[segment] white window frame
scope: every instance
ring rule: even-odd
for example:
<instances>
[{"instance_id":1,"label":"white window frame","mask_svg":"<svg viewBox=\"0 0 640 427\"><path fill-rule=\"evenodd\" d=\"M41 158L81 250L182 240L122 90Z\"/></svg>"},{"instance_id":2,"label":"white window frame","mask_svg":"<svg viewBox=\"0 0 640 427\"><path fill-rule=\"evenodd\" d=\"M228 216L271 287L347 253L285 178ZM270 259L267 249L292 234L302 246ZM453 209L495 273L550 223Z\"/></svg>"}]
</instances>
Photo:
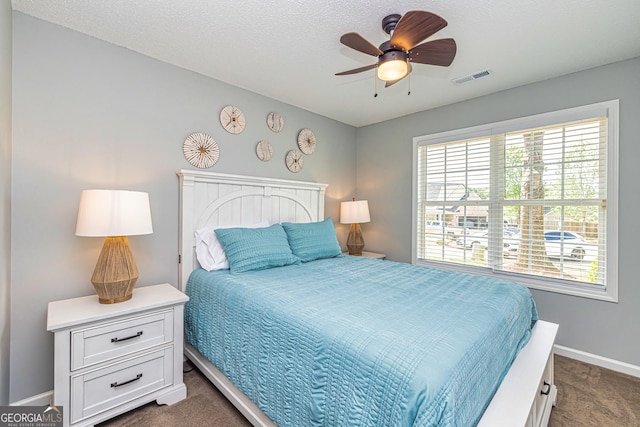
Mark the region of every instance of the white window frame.
<instances>
[{"instance_id":1,"label":"white window frame","mask_svg":"<svg viewBox=\"0 0 640 427\"><path fill-rule=\"evenodd\" d=\"M512 280L523 284L530 288L618 303L618 236L619 130L619 99L530 116L428 135L413 137L412 230L412 264L453 270ZM545 277L539 277L504 271L494 271L490 269L438 261L422 260L417 259L418 201L418 148L423 145L443 143L472 138L586 119L601 116L608 116L607 136L608 140L607 153L607 190L606 253L607 261L605 287L579 284L565 280Z\"/></svg>"}]
</instances>

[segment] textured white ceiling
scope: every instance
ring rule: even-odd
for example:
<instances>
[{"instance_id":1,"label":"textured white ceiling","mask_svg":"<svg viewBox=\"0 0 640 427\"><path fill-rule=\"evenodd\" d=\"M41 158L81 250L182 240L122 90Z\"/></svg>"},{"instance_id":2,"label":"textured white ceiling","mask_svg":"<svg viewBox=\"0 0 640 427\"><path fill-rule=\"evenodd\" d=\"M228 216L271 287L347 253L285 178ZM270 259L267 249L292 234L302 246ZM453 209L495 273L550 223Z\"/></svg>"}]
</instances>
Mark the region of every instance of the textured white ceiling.
<instances>
[{"instance_id":1,"label":"textured white ceiling","mask_svg":"<svg viewBox=\"0 0 640 427\"><path fill-rule=\"evenodd\" d=\"M441 0L419 1L363 0L287 0L12 0L13 9L90 35L175 65L355 126L362 126L451 103L609 63L640 56L640 0ZM381 30L381 19L391 13L403 14L409 10L428 10L445 18L450 25L429 39L453 37L458 44L458 54L449 68L415 64L410 79L411 95L407 95L409 78L389 88L377 81L378 96L374 98L374 70L348 76L333 76L337 72L375 63L374 58L345 47L338 40L343 33L356 31L377 46L389 37ZM491 76L463 84L454 84L451 80L488 68L494 72Z\"/></svg>"}]
</instances>

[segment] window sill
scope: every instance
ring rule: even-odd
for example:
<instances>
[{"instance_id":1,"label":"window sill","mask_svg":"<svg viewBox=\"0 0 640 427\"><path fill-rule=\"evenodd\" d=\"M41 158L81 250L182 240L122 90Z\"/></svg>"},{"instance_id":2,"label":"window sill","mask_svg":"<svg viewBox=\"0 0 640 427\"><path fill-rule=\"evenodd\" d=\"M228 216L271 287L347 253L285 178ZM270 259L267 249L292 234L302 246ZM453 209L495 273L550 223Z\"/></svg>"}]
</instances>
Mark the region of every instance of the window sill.
<instances>
[{"instance_id":1,"label":"window sill","mask_svg":"<svg viewBox=\"0 0 640 427\"><path fill-rule=\"evenodd\" d=\"M420 266L456 271L471 274L477 274L497 279L508 280L524 285L531 289L546 291L609 302L614 303L618 302L617 290L615 286L610 287L608 290L601 286L583 284L566 280L543 277L528 277L515 273L511 273L504 271L492 271L491 269L466 266L434 261L420 260L414 260L413 264Z\"/></svg>"}]
</instances>

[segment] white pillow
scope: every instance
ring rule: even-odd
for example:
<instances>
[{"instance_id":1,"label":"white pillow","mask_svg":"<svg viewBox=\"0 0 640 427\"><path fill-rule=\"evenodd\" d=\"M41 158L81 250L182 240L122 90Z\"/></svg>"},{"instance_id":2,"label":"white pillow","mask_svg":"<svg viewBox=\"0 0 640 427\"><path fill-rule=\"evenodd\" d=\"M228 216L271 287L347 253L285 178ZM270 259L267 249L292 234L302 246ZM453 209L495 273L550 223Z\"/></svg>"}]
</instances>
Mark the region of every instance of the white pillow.
<instances>
[{"instance_id":1,"label":"white pillow","mask_svg":"<svg viewBox=\"0 0 640 427\"><path fill-rule=\"evenodd\" d=\"M229 263L226 254L222 245L215 234L215 229L243 227L244 228L260 228L269 226L267 220L259 223L248 225L235 225L212 227L207 227L200 229L195 232L196 248L196 256L201 267L208 271L229 269Z\"/></svg>"}]
</instances>

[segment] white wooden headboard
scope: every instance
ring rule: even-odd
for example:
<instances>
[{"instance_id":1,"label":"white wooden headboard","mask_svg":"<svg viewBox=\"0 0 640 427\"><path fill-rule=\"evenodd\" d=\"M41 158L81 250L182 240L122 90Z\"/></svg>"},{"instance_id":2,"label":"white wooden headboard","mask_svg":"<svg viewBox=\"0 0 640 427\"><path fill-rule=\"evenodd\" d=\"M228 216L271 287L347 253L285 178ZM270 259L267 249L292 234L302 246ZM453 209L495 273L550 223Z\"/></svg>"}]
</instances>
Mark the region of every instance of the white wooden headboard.
<instances>
[{"instance_id":1,"label":"white wooden headboard","mask_svg":"<svg viewBox=\"0 0 640 427\"><path fill-rule=\"evenodd\" d=\"M179 289L184 290L190 273L199 266L195 256L195 241L194 232L206 226L238 226L254 224L265 220L270 224L282 222L312 222L324 219L324 204L326 184L215 173L180 169L177 173L180 182L179 241Z\"/></svg>"}]
</instances>

